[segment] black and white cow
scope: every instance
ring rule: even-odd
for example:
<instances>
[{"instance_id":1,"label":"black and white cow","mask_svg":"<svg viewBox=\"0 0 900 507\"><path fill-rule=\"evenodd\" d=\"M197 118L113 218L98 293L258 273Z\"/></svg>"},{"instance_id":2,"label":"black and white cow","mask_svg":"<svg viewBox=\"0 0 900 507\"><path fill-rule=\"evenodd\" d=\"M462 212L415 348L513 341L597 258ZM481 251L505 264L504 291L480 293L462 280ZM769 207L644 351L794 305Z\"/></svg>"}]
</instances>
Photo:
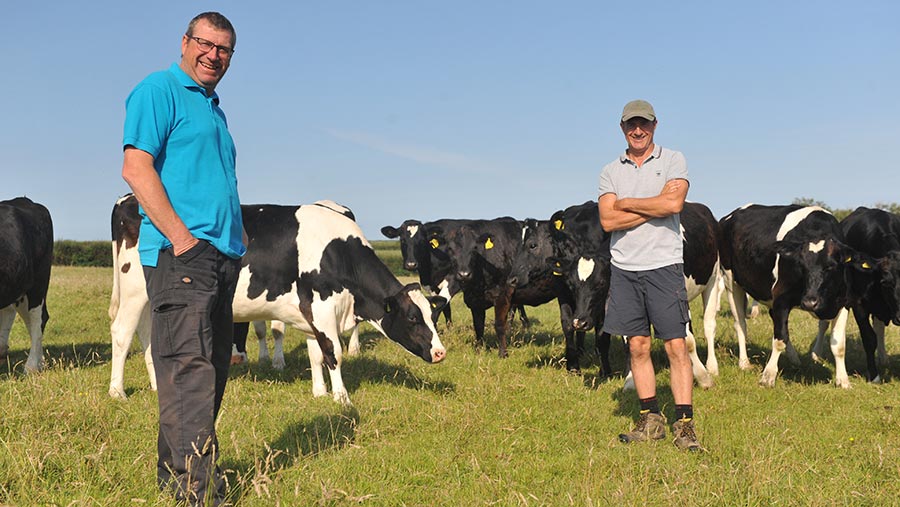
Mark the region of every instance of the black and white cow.
<instances>
[{"instance_id":1,"label":"black and white cow","mask_svg":"<svg viewBox=\"0 0 900 507\"><path fill-rule=\"evenodd\" d=\"M500 357L507 357L507 333L509 313L512 307L521 305L536 306L546 303L554 298L550 277L542 280L533 280L526 286L517 289L509 280L514 259L521 245L522 223L510 217L504 217L491 220L472 220L457 226L448 226L431 222L425 229L426 237L430 246L449 258L453 268L453 275L462 288L465 303L472 313L476 346L481 345L483 340L486 309L493 307L495 316L494 328L498 339Z\"/></svg>"},{"instance_id":2,"label":"black and white cow","mask_svg":"<svg viewBox=\"0 0 900 507\"><path fill-rule=\"evenodd\" d=\"M874 383L882 383L878 362L885 363L887 356L884 345L884 331L887 324L900 325L900 216L883 210L860 207L840 222L845 243L859 253L851 262L849 304L859 328L867 359L868 380ZM824 330L822 325L813 350L814 358L821 360L824 355ZM845 337L845 331L833 332L832 336ZM876 362L876 349L879 358Z\"/></svg>"},{"instance_id":3,"label":"black and white cow","mask_svg":"<svg viewBox=\"0 0 900 507\"><path fill-rule=\"evenodd\" d=\"M601 328L605 317L605 308L609 287L610 267L609 234L600 227L598 206L594 200L556 212L551 218L554 255L552 261L574 295L575 304L574 317L577 329ZM703 204L687 201L681 213L685 283L689 301L701 295L704 307L704 330L707 340L707 362L705 368L697 353L695 337L690 322L685 331L694 376L700 386L706 388L713 386L712 375L718 375L718 365L715 353L716 304L720 296L718 255L717 251L718 225L710 210ZM626 381L626 387L630 387L632 382ZM602 342L608 338L597 337Z\"/></svg>"},{"instance_id":4,"label":"black and white cow","mask_svg":"<svg viewBox=\"0 0 900 507\"><path fill-rule=\"evenodd\" d=\"M340 373L342 357L339 334L354 328L362 320L368 321L379 331L425 361L435 363L444 359L446 352L431 322L433 307L445 304L443 297L425 298L418 284L402 285L377 257L347 209L329 200L301 206L242 205L243 222L249 241L247 254L242 258L242 267L233 304L235 322L274 320L283 322L307 334L314 396L327 395L322 366L329 367L334 400L347 404L351 403Z\"/></svg>"},{"instance_id":5,"label":"black and white cow","mask_svg":"<svg viewBox=\"0 0 900 507\"><path fill-rule=\"evenodd\" d=\"M774 329L771 355L758 382L764 386L774 386L778 372L778 360L783 352L795 363L799 363L799 357L789 338L788 319L791 309L798 307L813 314L822 321L834 319L832 349L836 362L835 382L840 387L850 387L844 360L845 337L835 337L843 327L839 320L846 320L846 312L839 311L847 304L847 263L857 255L855 251L842 243L843 235L838 221L822 207L793 205L779 206L745 205L720 220L721 233L720 256L739 344L739 366L745 369L750 367L746 349L746 294L769 307Z\"/></svg>"},{"instance_id":6,"label":"black and white cow","mask_svg":"<svg viewBox=\"0 0 900 507\"><path fill-rule=\"evenodd\" d=\"M137 199L131 193L118 199L113 208L111 222L113 269L113 281L109 311L111 322L112 356L109 395L115 398L127 399L124 387L124 367L134 334L138 334L141 344L152 390L156 390L156 378L150 348L150 311L144 276L138 253L140 222ZM273 368L281 370L284 366L283 341L284 324L273 320L272 325L274 349L271 361ZM232 356L232 365L246 361L246 338L248 323L237 323L235 327L235 341ZM269 356L265 339L266 335L265 322L253 322L254 328L259 340L259 361L269 361ZM358 349L358 336L355 329L350 349L356 339Z\"/></svg>"},{"instance_id":7,"label":"black and white cow","mask_svg":"<svg viewBox=\"0 0 900 507\"><path fill-rule=\"evenodd\" d=\"M43 356L42 342L44 329L49 318L46 302L50 278L53 250L53 232L51 215L44 206L24 197L0 201L0 358L6 358L9 348L9 338L16 312L22 317L31 339L31 347L25 366L26 373L36 372L42 370Z\"/></svg>"}]
</instances>

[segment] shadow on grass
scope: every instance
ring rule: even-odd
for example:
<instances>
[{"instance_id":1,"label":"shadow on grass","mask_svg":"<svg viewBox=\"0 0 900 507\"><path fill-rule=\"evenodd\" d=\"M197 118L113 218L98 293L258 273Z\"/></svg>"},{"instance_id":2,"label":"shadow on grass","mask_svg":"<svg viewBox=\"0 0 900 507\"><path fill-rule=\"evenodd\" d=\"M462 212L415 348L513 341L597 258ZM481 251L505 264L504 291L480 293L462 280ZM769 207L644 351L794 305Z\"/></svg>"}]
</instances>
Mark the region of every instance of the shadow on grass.
<instances>
[{"instance_id":1,"label":"shadow on grass","mask_svg":"<svg viewBox=\"0 0 900 507\"><path fill-rule=\"evenodd\" d=\"M235 477L235 483L230 485L228 494L231 499L238 500L242 498L260 496L263 491L268 491L268 485L273 483L281 470L290 468L299 460L332 450L338 450L353 444L360 414L354 407L347 407L337 414L316 416L308 420L288 424L277 438L257 455L249 459L233 460L223 459L219 464L229 477Z\"/></svg>"}]
</instances>

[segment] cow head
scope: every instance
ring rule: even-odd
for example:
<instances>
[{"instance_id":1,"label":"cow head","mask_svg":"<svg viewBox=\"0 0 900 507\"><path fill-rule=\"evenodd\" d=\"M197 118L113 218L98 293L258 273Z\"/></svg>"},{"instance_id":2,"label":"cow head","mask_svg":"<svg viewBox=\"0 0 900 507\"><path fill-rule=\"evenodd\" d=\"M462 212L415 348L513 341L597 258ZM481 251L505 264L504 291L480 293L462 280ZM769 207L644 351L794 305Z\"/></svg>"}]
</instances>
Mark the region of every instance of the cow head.
<instances>
[{"instance_id":1,"label":"cow head","mask_svg":"<svg viewBox=\"0 0 900 507\"><path fill-rule=\"evenodd\" d=\"M596 325L602 324L602 320L605 313L606 300L609 290L610 264L608 258L594 253L586 253L575 258L552 257L548 260L552 267L554 276L560 276L574 296L573 325L576 330L584 331L592 329Z\"/></svg>"},{"instance_id":2,"label":"cow head","mask_svg":"<svg viewBox=\"0 0 900 507\"><path fill-rule=\"evenodd\" d=\"M466 225L445 230L441 228L428 228L427 233L428 242L432 250L432 254L439 258L448 260L452 267L452 274L460 284L464 286L471 280L477 267L479 246L475 231ZM493 248L490 238L483 238L488 244L487 248Z\"/></svg>"},{"instance_id":3,"label":"cow head","mask_svg":"<svg viewBox=\"0 0 900 507\"><path fill-rule=\"evenodd\" d=\"M883 258L875 259L860 253L851 258L847 258L845 262L852 268L851 279L851 292L854 297L863 297L868 294L880 298L883 306L879 305L875 308L877 317L885 322L890 321L896 325L900 326L900 251L891 251Z\"/></svg>"},{"instance_id":4,"label":"cow head","mask_svg":"<svg viewBox=\"0 0 900 507\"><path fill-rule=\"evenodd\" d=\"M386 297L384 301L384 312L380 325L386 335L401 345L413 354L428 362L435 363L442 361L446 355L446 351L439 338L433 322L434 313L446 304L446 300L438 295L428 298L424 295L418 283L412 283L405 286L396 294Z\"/></svg>"},{"instance_id":5,"label":"cow head","mask_svg":"<svg viewBox=\"0 0 900 507\"><path fill-rule=\"evenodd\" d=\"M422 229L423 223L417 220L410 219L403 222L400 227L396 228L389 225L381 228L381 233L386 237L390 239L400 238L401 251L404 269L414 272L418 270L420 262L419 260L423 252L428 252L425 248L426 243Z\"/></svg>"},{"instance_id":6,"label":"cow head","mask_svg":"<svg viewBox=\"0 0 900 507\"><path fill-rule=\"evenodd\" d=\"M815 314L819 319L828 320L833 319L841 308L848 304L847 259L857 257L858 253L850 247L832 238L800 242L780 241L775 243L775 252L780 256L778 281L773 289L773 298L784 287L791 285L787 283L782 284L782 280L792 279L802 282L792 286L799 288L799 307Z\"/></svg>"},{"instance_id":7,"label":"cow head","mask_svg":"<svg viewBox=\"0 0 900 507\"><path fill-rule=\"evenodd\" d=\"M515 256L508 281L510 285L521 287L526 286L530 280L548 272L549 268L548 260L553 254L550 232L547 222L543 222L530 218L525 220L523 227L522 244Z\"/></svg>"}]
</instances>

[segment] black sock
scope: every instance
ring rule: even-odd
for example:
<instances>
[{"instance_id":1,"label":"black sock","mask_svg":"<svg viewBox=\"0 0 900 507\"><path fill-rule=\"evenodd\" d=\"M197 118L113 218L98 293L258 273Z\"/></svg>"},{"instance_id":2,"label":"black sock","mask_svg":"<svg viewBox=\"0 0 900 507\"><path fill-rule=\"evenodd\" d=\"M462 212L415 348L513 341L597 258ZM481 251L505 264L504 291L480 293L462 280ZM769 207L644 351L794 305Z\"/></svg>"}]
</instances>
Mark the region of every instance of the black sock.
<instances>
[{"instance_id":1,"label":"black sock","mask_svg":"<svg viewBox=\"0 0 900 507\"><path fill-rule=\"evenodd\" d=\"M691 404L683 405L675 404L675 416L676 420L689 420L693 418L693 410Z\"/></svg>"},{"instance_id":2,"label":"black sock","mask_svg":"<svg viewBox=\"0 0 900 507\"><path fill-rule=\"evenodd\" d=\"M657 398L654 396L649 398L644 399L640 399L640 412L643 413L649 412L659 414L660 410Z\"/></svg>"}]
</instances>

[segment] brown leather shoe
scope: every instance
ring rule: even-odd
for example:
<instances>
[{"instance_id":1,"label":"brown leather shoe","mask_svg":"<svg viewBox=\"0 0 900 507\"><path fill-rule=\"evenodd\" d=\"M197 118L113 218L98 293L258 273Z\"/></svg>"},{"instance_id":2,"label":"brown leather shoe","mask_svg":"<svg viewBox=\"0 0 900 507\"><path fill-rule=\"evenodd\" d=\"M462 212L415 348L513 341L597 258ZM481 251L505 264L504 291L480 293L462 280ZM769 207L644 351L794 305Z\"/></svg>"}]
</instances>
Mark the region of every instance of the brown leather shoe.
<instances>
[{"instance_id":1,"label":"brown leather shoe","mask_svg":"<svg viewBox=\"0 0 900 507\"><path fill-rule=\"evenodd\" d=\"M695 432L694 424L692 419L682 419L673 424L674 443L677 448L683 450L687 450L692 452L705 451L705 449L700 445Z\"/></svg>"}]
</instances>

